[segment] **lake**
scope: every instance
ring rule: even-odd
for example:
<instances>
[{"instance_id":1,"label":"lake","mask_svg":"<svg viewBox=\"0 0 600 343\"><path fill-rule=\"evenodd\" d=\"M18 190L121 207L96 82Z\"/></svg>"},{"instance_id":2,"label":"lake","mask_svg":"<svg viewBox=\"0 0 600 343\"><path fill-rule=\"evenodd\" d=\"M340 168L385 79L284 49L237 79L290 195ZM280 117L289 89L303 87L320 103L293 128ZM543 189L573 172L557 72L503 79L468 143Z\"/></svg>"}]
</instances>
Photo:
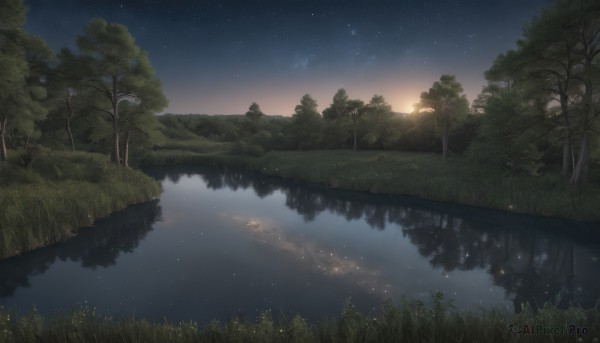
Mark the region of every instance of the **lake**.
<instances>
[{"instance_id":1,"label":"lake","mask_svg":"<svg viewBox=\"0 0 600 343\"><path fill-rule=\"evenodd\" d=\"M214 319L223 321L235 316L254 321L262 311L271 309L274 317L296 313L312 321L325 317L338 317L347 298L363 313L373 313L387 299L399 304L402 300L430 302L432 294L439 291L459 309L498 308L518 312L523 302L530 302L534 308L546 301L558 301L561 308L573 302L591 308L600 296L600 225L537 217L433 202L407 197L378 195L321 188L235 170L168 168L147 171L162 182L164 190L159 200L134 206L95 223L67 241L15 257L0 261L0 306L25 312L34 307L45 315L82 306L94 307L102 316L144 318L154 321L192 320L205 324Z\"/></svg>"}]
</instances>

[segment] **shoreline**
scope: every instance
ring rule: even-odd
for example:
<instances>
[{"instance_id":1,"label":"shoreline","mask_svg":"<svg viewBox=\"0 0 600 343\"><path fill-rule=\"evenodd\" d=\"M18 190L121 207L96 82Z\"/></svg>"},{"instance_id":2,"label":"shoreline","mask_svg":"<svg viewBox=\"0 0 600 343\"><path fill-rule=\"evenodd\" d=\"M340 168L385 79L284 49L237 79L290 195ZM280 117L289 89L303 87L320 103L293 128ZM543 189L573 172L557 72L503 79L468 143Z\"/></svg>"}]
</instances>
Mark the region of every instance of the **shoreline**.
<instances>
[{"instance_id":1,"label":"shoreline","mask_svg":"<svg viewBox=\"0 0 600 343\"><path fill-rule=\"evenodd\" d=\"M111 164L106 156L83 152L72 153L60 152L53 152L47 156L34 162L30 168L24 168L14 165L6 165L1 172L0 176L6 180L0 191L0 260L12 257L65 240L74 235L80 229L92 225L96 220L107 217L132 205L150 201L160 195L161 187L157 181L138 170L122 168Z\"/></svg>"},{"instance_id":2,"label":"shoreline","mask_svg":"<svg viewBox=\"0 0 600 343\"><path fill-rule=\"evenodd\" d=\"M188 151L159 151L141 160L142 167L197 166L214 167L233 167L283 179L303 182L325 188L397 196L404 196L456 205L496 210L512 214L521 214L591 223L600 223L600 213L596 210L600 205L600 185L592 184L576 189L562 183L560 176L550 174L539 177L520 175L511 179L496 171L470 169L471 165L463 164L464 158L456 157L448 161L442 161L437 155L416 153L369 151L311 151L305 152L273 151L259 157L241 156L223 152L211 153L196 153Z\"/></svg>"}]
</instances>

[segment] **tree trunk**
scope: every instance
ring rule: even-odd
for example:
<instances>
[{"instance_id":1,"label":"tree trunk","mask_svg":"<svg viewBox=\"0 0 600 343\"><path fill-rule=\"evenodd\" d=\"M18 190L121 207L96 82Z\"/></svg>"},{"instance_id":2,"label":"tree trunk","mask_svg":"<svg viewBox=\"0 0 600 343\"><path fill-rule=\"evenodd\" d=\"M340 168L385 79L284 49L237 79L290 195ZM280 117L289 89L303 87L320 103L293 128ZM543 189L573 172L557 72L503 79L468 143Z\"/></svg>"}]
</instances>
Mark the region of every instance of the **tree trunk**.
<instances>
[{"instance_id":1,"label":"tree trunk","mask_svg":"<svg viewBox=\"0 0 600 343\"><path fill-rule=\"evenodd\" d=\"M70 120L68 117L66 120L66 130L69 136L71 147L71 151L74 152L75 152L75 149L74 140L70 126Z\"/></svg>"},{"instance_id":2,"label":"tree trunk","mask_svg":"<svg viewBox=\"0 0 600 343\"><path fill-rule=\"evenodd\" d=\"M444 160L447 159L448 153L448 132L446 131L445 130L442 134L442 155Z\"/></svg>"},{"instance_id":3,"label":"tree trunk","mask_svg":"<svg viewBox=\"0 0 600 343\"><path fill-rule=\"evenodd\" d=\"M113 160L117 165L121 165L120 161L119 140L119 133L118 128L114 122L113 125L113 157L112 155Z\"/></svg>"},{"instance_id":4,"label":"tree trunk","mask_svg":"<svg viewBox=\"0 0 600 343\"><path fill-rule=\"evenodd\" d=\"M70 141L71 147L71 151L75 153L75 148L74 141L72 133L70 126L70 120L73 116L73 112L74 113L71 101L71 96L67 91L67 97L65 100L68 110L68 115L65 121L65 128L68 134Z\"/></svg>"},{"instance_id":5,"label":"tree trunk","mask_svg":"<svg viewBox=\"0 0 600 343\"><path fill-rule=\"evenodd\" d=\"M117 80L116 76L113 76L112 81L113 81L112 90L112 110L113 132L113 160L117 165L121 165L119 146L119 131L118 122L119 118L118 113L118 106L117 85Z\"/></svg>"},{"instance_id":6,"label":"tree trunk","mask_svg":"<svg viewBox=\"0 0 600 343\"><path fill-rule=\"evenodd\" d=\"M357 135L356 126L356 122L357 121L353 120L353 151L357 151Z\"/></svg>"},{"instance_id":7,"label":"tree trunk","mask_svg":"<svg viewBox=\"0 0 600 343\"><path fill-rule=\"evenodd\" d=\"M6 125L6 121L5 119L4 123L0 123L0 160L2 161L6 161L7 159L7 150L5 142L4 135Z\"/></svg>"},{"instance_id":8,"label":"tree trunk","mask_svg":"<svg viewBox=\"0 0 600 343\"><path fill-rule=\"evenodd\" d=\"M131 136L129 129L126 133L124 141L123 163L123 164L125 167L129 167L128 164L128 160L129 150L128 145L129 147L130 134Z\"/></svg>"},{"instance_id":9,"label":"tree trunk","mask_svg":"<svg viewBox=\"0 0 600 343\"><path fill-rule=\"evenodd\" d=\"M580 150L579 154L570 182L573 185L579 185L585 181L587 175L589 160L589 141L588 132L584 132L581 141Z\"/></svg>"},{"instance_id":10,"label":"tree trunk","mask_svg":"<svg viewBox=\"0 0 600 343\"><path fill-rule=\"evenodd\" d=\"M585 85L585 93L583 97L583 112L582 135L580 145L580 150L578 155L577 162L574 168L570 183L574 185L578 186L586 180L589 162L589 139L590 121L594 116L593 91L593 84L591 79L586 79L584 83ZM586 57L586 62L585 66L587 71L591 70L592 59Z\"/></svg>"},{"instance_id":11,"label":"tree trunk","mask_svg":"<svg viewBox=\"0 0 600 343\"><path fill-rule=\"evenodd\" d=\"M566 96L561 95L561 112L563 119L564 133L563 150L562 169L562 173L563 177L568 178L571 176L572 168L572 150L571 133L569 120L568 116L567 101Z\"/></svg>"}]
</instances>

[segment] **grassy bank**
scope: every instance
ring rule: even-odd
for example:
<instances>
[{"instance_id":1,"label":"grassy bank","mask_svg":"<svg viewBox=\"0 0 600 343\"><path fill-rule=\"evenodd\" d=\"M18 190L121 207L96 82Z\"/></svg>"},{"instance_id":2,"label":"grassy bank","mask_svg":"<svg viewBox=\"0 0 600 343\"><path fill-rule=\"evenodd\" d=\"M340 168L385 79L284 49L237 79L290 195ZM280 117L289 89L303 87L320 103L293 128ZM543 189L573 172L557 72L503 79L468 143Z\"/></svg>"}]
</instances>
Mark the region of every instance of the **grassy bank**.
<instances>
[{"instance_id":1,"label":"grassy bank","mask_svg":"<svg viewBox=\"0 0 600 343\"><path fill-rule=\"evenodd\" d=\"M269 311L263 313L254 322L242 321L234 319L224 324L214 321L202 327L193 321L176 324L168 323L154 323L143 320L103 318L97 315L93 309L87 308L74 311L70 314L45 317L34 311L22 316L0 309L0 341L13 342L180 342L597 342L600 336L600 312L597 308L589 310L573 307L566 310L561 310L552 305L546 305L535 314L527 308L517 316L504 311L482 310L476 313L449 310L447 305L438 297L429 307L421 304L396 306L386 303L375 313L368 315L361 314L349 302L344 306L339 319L324 319L313 325L299 316L274 321ZM530 334L511 334L509 326L515 322L524 333L526 324L536 326L528 327ZM549 328L560 330L555 334L550 334ZM569 325L573 325L575 330L569 334Z\"/></svg>"},{"instance_id":2,"label":"grassy bank","mask_svg":"<svg viewBox=\"0 0 600 343\"><path fill-rule=\"evenodd\" d=\"M502 171L474 164L465 158L457 156L444 161L436 154L399 152L363 151L356 152L344 150L299 152L293 151L273 151L259 157L231 154L225 151L216 151L203 154L185 150L159 150L147 156L142 162L147 165L203 165L240 167L275 176L319 184L329 187L377 193L410 195L428 199L497 209L523 213L588 221L600 221L600 184L595 180L577 189L565 184L558 174L549 172L540 176L518 175L512 176Z\"/></svg>"},{"instance_id":3,"label":"grassy bank","mask_svg":"<svg viewBox=\"0 0 600 343\"><path fill-rule=\"evenodd\" d=\"M11 163L3 163L0 170L0 258L8 257L62 240L70 236L78 228L91 225L95 219L106 216L131 204L146 201L160 194L160 185L151 178L139 171L118 167L112 164L106 156L82 152L47 152L42 156L33 159L27 168L19 166L16 160Z\"/></svg>"}]
</instances>

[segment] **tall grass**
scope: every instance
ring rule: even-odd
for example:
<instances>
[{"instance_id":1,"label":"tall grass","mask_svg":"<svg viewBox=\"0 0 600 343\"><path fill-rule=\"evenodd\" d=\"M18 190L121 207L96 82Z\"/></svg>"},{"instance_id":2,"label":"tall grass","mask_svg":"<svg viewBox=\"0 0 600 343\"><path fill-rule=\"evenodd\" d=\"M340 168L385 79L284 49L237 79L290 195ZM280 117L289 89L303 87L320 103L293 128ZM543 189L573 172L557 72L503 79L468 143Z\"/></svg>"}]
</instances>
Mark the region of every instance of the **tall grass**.
<instances>
[{"instance_id":1,"label":"tall grass","mask_svg":"<svg viewBox=\"0 0 600 343\"><path fill-rule=\"evenodd\" d=\"M342 310L339 319L323 319L313 325L299 316L274 320L270 311L265 311L253 322L233 319L225 323L214 321L202 326L192 321L177 323L153 323L145 320L101 318L92 308L82 308L67 314L59 314L52 317L44 317L34 310L22 316L0 308L0 342L110 342L114 341L123 342L598 342L600 335L600 312L597 307L589 310L573 307L563 312L550 303L534 313L527 307L517 315L497 310L482 310L475 312L465 312L451 309L441 297L434 296L434 301L429 305L404 303L398 306L386 302L375 314L365 315L359 312L348 302ZM563 332L558 334L512 334L509 327L516 322L523 328L525 324L547 327L563 327L572 324L581 329L585 328L587 334Z\"/></svg>"},{"instance_id":2,"label":"tall grass","mask_svg":"<svg viewBox=\"0 0 600 343\"><path fill-rule=\"evenodd\" d=\"M203 137L197 137L199 138L182 140L172 139L167 140L167 142L161 146L162 149L167 150L181 150L190 151L198 153L203 153L228 150L232 145L232 144L228 142L217 142L209 140Z\"/></svg>"},{"instance_id":3,"label":"tall grass","mask_svg":"<svg viewBox=\"0 0 600 343\"><path fill-rule=\"evenodd\" d=\"M46 156L35 159L27 169L14 164L5 164L0 171L0 259L11 256L65 239L74 233L76 229L92 224L95 219L106 216L115 211L123 209L131 204L146 201L160 194L160 185L151 178L139 171L118 167L110 163L108 157L101 155L81 152L77 153L51 152Z\"/></svg>"},{"instance_id":4,"label":"tall grass","mask_svg":"<svg viewBox=\"0 0 600 343\"><path fill-rule=\"evenodd\" d=\"M600 222L600 183L589 183L579 188L573 188L562 181L560 175L549 172L541 176L517 175L512 176L499 170L475 164L463 157L456 156L444 161L437 155L420 153L363 151L356 152L335 150L302 152L292 151L272 151L260 157L241 156L224 153L199 154L187 151L172 152L158 151L142 162L148 165L171 165L175 164L241 167L274 176L319 184L329 187L377 193L409 195L429 199L531 214Z\"/></svg>"}]
</instances>

